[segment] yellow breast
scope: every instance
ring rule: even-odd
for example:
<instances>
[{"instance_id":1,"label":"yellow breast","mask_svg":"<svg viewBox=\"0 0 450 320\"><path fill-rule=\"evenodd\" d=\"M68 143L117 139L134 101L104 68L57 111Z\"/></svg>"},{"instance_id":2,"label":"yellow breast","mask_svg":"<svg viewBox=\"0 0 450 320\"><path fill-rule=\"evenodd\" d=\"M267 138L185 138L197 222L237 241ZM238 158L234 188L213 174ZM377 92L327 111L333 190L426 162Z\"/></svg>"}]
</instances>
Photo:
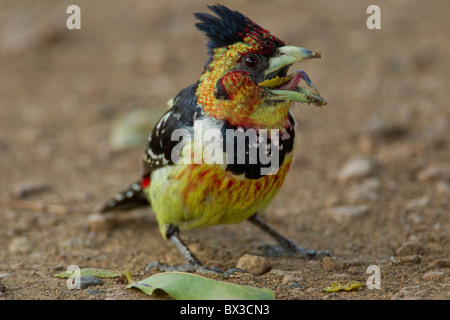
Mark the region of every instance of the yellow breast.
<instances>
[{"instance_id":1,"label":"yellow breast","mask_svg":"<svg viewBox=\"0 0 450 320\"><path fill-rule=\"evenodd\" d=\"M152 173L150 186L145 191L150 201L157 218L161 231L169 224L176 225L182 230L204 227L219 224L237 223L245 220L255 213L264 209L279 191L285 179L292 161L293 154L287 155L276 174L263 176L259 179L246 179L243 175L237 176L225 170L226 165L212 164L180 164L161 168Z\"/></svg>"}]
</instances>

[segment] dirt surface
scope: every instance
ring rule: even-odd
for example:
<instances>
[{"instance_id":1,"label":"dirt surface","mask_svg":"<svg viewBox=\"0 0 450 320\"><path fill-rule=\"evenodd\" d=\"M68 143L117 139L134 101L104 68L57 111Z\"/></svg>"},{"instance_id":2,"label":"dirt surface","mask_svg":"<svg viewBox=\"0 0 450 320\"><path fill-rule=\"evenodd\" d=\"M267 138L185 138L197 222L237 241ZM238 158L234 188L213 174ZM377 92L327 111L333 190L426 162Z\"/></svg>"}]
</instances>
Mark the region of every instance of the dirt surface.
<instances>
[{"instance_id":1,"label":"dirt surface","mask_svg":"<svg viewBox=\"0 0 450 320\"><path fill-rule=\"evenodd\" d=\"M300 67L306 71L329 104L322 109L300 105L293 109L300 128L295 159L283 188L264 215L266 222L307 249L327 250L336 258L310 261L293 257L265 257L273 270L262 275L236 274L227 281L273 289L277 299L450 299L449 245L450 225L450 79L449 1L380 1L382 30L369 30L366 25L368 1L236 1L225 2L229 7L241 11L288 43L322 51L322 60L305 61ZM125 284L109 279L102 285L83 290L69 290L64 279L52 277L70 265L118 270L128 269L135 280L146 278L145 265L157 260L172 264L183 263L183 259L172 245L161 237L151 209L113 216L109 226L94 224L88 218L96 207L139 176L144 146L116 151L109 144L111 126L115 118L138 109L152 110L157 119L162 113L167 100L197 79L206 60L205 36L195 29L193 12L205 12L207 2L177 1L75 1L82 11L81 30L68 30L66 9L72 1L28 1L2 0L0 15L0 299L153 299L138 290L125 289ZM273 244L271 239L247 222L231 226L219 226L182 233L182 237L204 263L225 269L236 266L243 254L261 255L261 243ZM357 281L365 285L371 274L365 273L370 264L380 267L381 288L331 293L322 290L333 282Z\"/></svg>"}]
</instances>

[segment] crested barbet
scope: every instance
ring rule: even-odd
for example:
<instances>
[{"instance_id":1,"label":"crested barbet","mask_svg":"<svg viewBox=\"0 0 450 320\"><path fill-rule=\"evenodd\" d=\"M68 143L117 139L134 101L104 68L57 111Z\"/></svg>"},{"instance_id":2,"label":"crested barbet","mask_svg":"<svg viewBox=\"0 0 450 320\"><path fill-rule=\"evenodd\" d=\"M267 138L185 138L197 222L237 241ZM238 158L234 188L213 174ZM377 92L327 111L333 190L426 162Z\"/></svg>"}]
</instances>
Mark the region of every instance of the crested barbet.
<instances>
[{"instance_id":1,"label":"crested barbet","mask_svg":"<svg viewBox=\"0 0 450 320\"><path fill-rule=\"evenodd\" d=\"M150 205L156 216L162 236L172 242L187 261L184 265L171 266L158 262L151 263L147 268L155 268L162 271L174 270L204 273L221 273L220 268L204 266L180 238L180 231L248 220L272 236L280 245L266 252L274 254L291 254L303 257L320 257L328 255L328 251L314 251L301 248L266 224L258 215L265 209L281 188L292 162L296 135L296 123L290 109L294 101L323 107L327 103L320 95L305 72L301 70L288 74L289 67L295 63L312 58L320 58L320 52L288 45L242 14L221 5L208 6L216 14L195 13L197 29L206 33L209 58L198 81L185 89L168 102L169 107L150 134L145 152L142 177L102 206L100 212L115 210L127 210ZM302 79L307 86L298 86Z\"/></svg>"}]
</instances>

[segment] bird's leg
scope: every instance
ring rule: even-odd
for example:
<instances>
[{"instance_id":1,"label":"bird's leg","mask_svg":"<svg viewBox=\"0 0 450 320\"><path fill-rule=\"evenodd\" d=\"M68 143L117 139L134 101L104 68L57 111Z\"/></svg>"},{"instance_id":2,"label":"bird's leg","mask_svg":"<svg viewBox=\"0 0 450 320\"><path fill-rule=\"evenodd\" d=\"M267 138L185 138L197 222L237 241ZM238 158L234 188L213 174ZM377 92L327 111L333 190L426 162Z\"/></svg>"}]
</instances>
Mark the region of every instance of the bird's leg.
<instances>
[{"instance_id":1,"label":"bird's leg","mask_svg":"<svg viewBox=\"0 0 450 320\"><path fill-rule=\"evenodd\" d=\"M146 267L146 271L152 268L154 268L160 271L170 271L191 272L195 272L201 274L221 274L226 277L233 273L237 271L242 272L239 268L232 268L226 271L227 272L222 272L220 268L214 267L204 266L201 262L192 252L179 236L179 231L178 227L170 225L167 230L166 236L175 246L187 261L184 265L172 266L160 263L161 262L154 262L150 264Z\"/></svg>"},{"instance_id":2,"label":"bird's leg","mask_svg":"<svg viewBox=\"0 0 450 320\"><path fill-rule=\"evenodd\" d=\"M267 255L293 255L302 257L307 258L320 258L325 256L329 256L328 251L317 251L309 250L302 248L298 247L294 242L287 238L282 235L270 226L259 217L254 213L248 220L252 223L260 228L274 238L281 246L266 248L265 253Z\"/></svg>"},{"instance_id":3,"label":"bird's leg","mask_svg":"<svg viewBox=\"0 0 450 320\"><path fill-rule=\"evenodd\" d=\"M147 266L146 271L147 271L151 268L155 268L160 271L179 271L188 272L211 273L223 273L219 268L215 267L212 268L204 266L201 262L192 252L182 240L179 236L179 229L175 226L170 225L167 229L166 236L168 240L170 240L187 261L187 263L182 265L176 266L171 266L157 262L152 263Z\"/></svg>"}]
</instances>

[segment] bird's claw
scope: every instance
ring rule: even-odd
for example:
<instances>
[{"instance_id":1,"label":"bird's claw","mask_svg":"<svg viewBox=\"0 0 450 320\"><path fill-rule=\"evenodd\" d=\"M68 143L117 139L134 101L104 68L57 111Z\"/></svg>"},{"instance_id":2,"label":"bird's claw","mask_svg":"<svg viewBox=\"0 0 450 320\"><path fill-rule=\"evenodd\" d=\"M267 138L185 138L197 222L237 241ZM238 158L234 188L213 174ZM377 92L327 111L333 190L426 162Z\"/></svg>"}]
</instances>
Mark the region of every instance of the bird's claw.
<instances>
[{"instance_id":1,"label":"bird's claw","mask_svg":"<svg viewBox=\"0 0 450 320\"><path fill-rule=\"evenodd\" d=\"M229 278L230 276L231 275L236 272L244 273L244 271L239 268L231 268L229 269L223 273L222 274L223 277L225 278Z\"/></svg>"},{"instance_id":2,"label":"bird's claw","mask_svg":"<svg viewBox=\"0 0 450 320\"><path fill-rule=\"evenodd\" d=\"M318 251L310 250L302 248L296 246L287 248L280 246L273 246L265 244L261 246L264 256L291 256L311 259L316 258L322 258L326 256L330 256L329 251Z\"/></svg>"},{"instance_id":3,"label":"bird's claw","mask_svg":"<svg viewBox=\"0 0 450 320\"><path fill-rule=\"evenodd\" d=\"M190 272L194 272L204 274L221 274L223 273L220 268L216 267L212 267L206 266L200 264L189 262L185 264L173 266L165 264L158 262L153 262L146 267L146 272L153 268L159 271L167 272L169 271Z\"/></svg>"}]
</instances>

